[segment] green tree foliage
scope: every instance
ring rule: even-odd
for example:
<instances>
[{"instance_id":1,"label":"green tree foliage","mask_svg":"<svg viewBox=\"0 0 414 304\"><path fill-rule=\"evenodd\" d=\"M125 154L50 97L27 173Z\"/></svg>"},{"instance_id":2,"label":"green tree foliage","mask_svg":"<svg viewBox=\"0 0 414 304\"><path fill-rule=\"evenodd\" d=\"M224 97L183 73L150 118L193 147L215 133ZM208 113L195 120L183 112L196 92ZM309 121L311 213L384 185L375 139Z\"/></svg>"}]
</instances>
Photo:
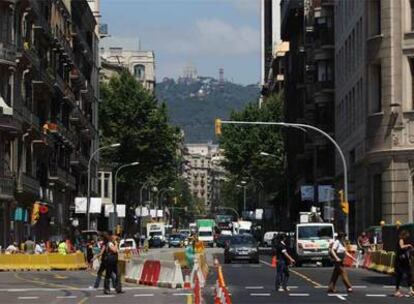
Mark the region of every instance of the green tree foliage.
<instances>
[{"instance_id":1,"label":"green tree foliage","mask_svg":"<svg viewBox=\"0 0 414 304\"><path fill-rule=\"evenodd\" d=\"M156 93L158 98L166 102L168 106L169 117L171 118L171 122L184 130L186 142L193 143L216 141L211 125L216 117L228 118L233 110L240 110L244 108L249 101L257 99L260 91L258 85L249 85L245 86L227 82L220 84L216 79L205 77L191 83L179 82L172 80L165 81L158 83ZM203 90L204 94L199 96L198 91Z\"/></svg>"},{"instance_id":2,"label":"green tree foliage","mask_svg":"<svg viewBox=\"0 0 414 304\"><path fill-rule=\"evenodd\" d=\"M229 204L234 205L237 199L234 185L238 183L242 180L248 181L258 191L263 191L274 196L278 194L280 186L283 182L284 166L284 153L283 140L280 128L274 126L252 125L240 125L231 124L223 126L222 136L220 138L220 145L224 150L226 160L224 165L229 174L229 179L224 189L224 197L227 198ZM242 121L257 121L272 122L282 121L283 110L281 97L276 95L267 99L260 109L256 102L248 104L243 111L231 113L231 120ZM259 154L260 152L266 152L273 156L265 157Z\"/></svg>"},{"instance_id":3,"label":"green tree foliage","mask_svg":"<svg viewBox=\"0 0 414 304\"><path fill-rule=\"evenodd\" d=\"M140 162L139 166L124 170L120 179L120 189L136 196L138 186L150 177L155 180L160 182L160 187L172 184L176 178L178 165L177 152L180 134L178 129L169 124L165 104L158 103L157 99L145 89L128 73L124 72L118 77L114 77L106 84L101 85L102 102L100 105L99 116L101 135L101 146L118 141L122 146L100 156L106 164L115 164L119 165L136 161ZM135 201L138 199L132 197Z\"/></svg>"}]
</instances>

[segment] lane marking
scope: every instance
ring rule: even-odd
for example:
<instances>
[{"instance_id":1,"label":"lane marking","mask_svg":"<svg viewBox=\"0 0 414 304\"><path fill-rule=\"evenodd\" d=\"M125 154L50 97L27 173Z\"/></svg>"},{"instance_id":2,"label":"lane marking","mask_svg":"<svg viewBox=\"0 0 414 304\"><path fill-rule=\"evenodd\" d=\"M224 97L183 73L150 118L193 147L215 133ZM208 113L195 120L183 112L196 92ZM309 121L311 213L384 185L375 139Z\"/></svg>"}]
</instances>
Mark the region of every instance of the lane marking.
<instances>
[{"instance_id":1,"label":"lane marking","mask_svg":"<svg viewBox=\"0 0 414 304\"><path fill-rule=\"evenodd\" d=\"M387 297L387 295L385 294L366 294L366 297Z\"/></svg>"},{"instance_id":2,"label":"lane marking","mask_svg":"<svg viewBox=\"0 0 414 304\"><path fill-rule=\"evenodd\" d=\"M56 299L73 299L77 298L77 296L56 296Z\"/></svg>"},{"instance_id":3,"label":"lane marking","mask_svg":"<svg viewBox=\"0 0 414 304\"><path fill-rule=\"evenodd\" d=\"M153 294L134 294L134 297L152 297L155 295Z\"/></svg>"},{"instance_id":4,"label":"lane marking","mask_svg":"<svg viewBox=\"0 0 414 304\"><path fill-rule=\"evenodd\" d=\"M331 293L329 293L328 296L331 297L336 297L341 300L344 301L346 301L346 297L349 295L345 294Z\"/></svg>"},{"instance_id":5,"label":"lane marking","mask_svg":"<svg viewBox=\"0 0 414 304\"><path fill-rule=\"evenodd\" d=\"M99 298L112 298L116 296L114 295L97 295L94 297Z\"/></svg>"},{"instance_id":6,"label":"lane marking","mask_svg":"<svg viewBox=\"0 0 414 304\"><path fill-rule=\"evenodd\" d=\"M296 275L308 282L315 286L315 287L319 286L323 286L322 285L303 274L298 272L298 271L291 269L290 270L291 272ZM261 263L266 265L270 267L272 267L273 266L269 263L263 260L260 260Z\"/></svg>"},{"instance_id":7,"label":"lane marking","mask_svg":"<svg viewBox=\"0 0 414 304\"><path fill-rule=\"evenodd\" d=\"M176 296L188 296L192 294L190 293L174 293L171 295Z\"/></svg>"},{"instance_id":8,"label":"lane marking","mask_svg":"<svg viewBox=\"0 0 414 304\"><path fill-rule=\"evenodd\" d=\"M250 293L250 296L265 297L272 295L269 293Z\"/></svg>"},{"instance_id":9,"label":"lane marking","mask_svg":"<svg viewBox=\"0 0 414 304\"><path fill-rule=\"evenodd\" d=\"M308 297L311 295L308 293L290 293L289 296L294 297Z\"/></svg>"},{"instance_id":10,"label":"lane marking","mask_svg":"<svg viewBox=\"0 0 414 304\"><path fill-rule=\"evenodd\" d=\"M51 292L56 291L54 292L69 291L86 291L95 292L104 290L102 288L98 289L84 288L79 288L75 287L73 288L18 288L0 289L0 292L7 292L11 293L20 292L30 292L34 291L43 292ZM157 287L153 287L147 286L149 287L123 287L123 290L153 290L157 289Z\"/></svg>"},{"instance_id":11,"label":"lane marking","mask_svg":"<svg viewBox=\"0 0 414 304\"><path fill-rule=\"evenodd\" d=\"M346 298L344 296L338 295L338 298L344 301L346 301Z\"/></svg>"},{"instance_id":12,"label":"lane marking","mask_svg":"<svg viewBox=\"0 0 414 304\"><path fill-rule=\"evenodd\" d=\"M264 289L264 287L262 286L246 286L245 289Z\"/></svg>"},{"instance_id":13,"label":"lane marking","mask_svg":"<svg viewBox=\"0 0 414 304\"><path fill-rule=\"evenodd\" d=\"M64 288L68 290L74 290L76 287L68 285L58 284L49 283L45 282L40 282L37 280L27 279L23 277L20 276L19 273L15 273L14 276L17 279L26 282L32 283L43 286L56 287L60 288Z\"/></svg>"},{"instance_id":14,"label":"lane marking","mask_svg":"<svg viewBox=\"0 0 414 304\"><path fill-rule=\"evenodd\" d=\"M18 299L21 300L34 300L40 298L37 296L19 296Z\"/></svg>"}]
</instances>

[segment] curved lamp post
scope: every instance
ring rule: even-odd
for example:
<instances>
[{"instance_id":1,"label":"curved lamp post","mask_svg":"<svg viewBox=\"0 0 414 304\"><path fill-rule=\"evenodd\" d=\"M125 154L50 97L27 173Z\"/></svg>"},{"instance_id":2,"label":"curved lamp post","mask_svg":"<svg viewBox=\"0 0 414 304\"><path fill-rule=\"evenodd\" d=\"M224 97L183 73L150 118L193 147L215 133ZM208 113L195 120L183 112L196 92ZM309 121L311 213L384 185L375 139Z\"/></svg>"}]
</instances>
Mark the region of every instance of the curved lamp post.
<instances>
[{"instance_id":1,"label":"curved lamp post","mask_svg":"<svg viewBox=\"0 0 414 304\"><path fill-rule=\"evenodd\" d=\"M122 145L120 143L116 143L106 146L102 147L97 149L92 153L88 162L88 167L87 186L87 211L86 209L87 217L87 229L90 230L90 202L91 174L90 169L92 161L95 156L98 152L106 149L115 148L116 148Z\"/></svg>"}]
</instances>

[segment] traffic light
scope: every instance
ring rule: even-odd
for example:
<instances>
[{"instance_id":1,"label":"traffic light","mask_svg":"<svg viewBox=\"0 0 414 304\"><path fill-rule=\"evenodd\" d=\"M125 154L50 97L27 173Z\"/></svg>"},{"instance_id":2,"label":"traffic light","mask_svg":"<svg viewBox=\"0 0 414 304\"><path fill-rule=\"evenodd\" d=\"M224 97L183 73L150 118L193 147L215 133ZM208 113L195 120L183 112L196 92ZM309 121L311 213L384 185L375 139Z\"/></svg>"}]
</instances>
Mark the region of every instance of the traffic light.
<instances>
[{"instance_id":1,"label":"traffic light","mask_svg":"<svg viewBox=\"0 0 414 304\"><path fill-rule=\"evenodd\" d=\"M216 118L218 119L215 120L215 134L218 136L220 136L222 132L222 123L221 119Z\"/></svg>"},{"instance_id":2,"label":"traffic light","mask_svg":"<svg viewBox=\"0 0 414 304\"><path fill-rule=\"evenodd\" d=\"M344 191L342 190L340 190L339 193L341 208L344 214L349 214L349 202L345 200L344 193Z\"/></svg>"}]
</instances>

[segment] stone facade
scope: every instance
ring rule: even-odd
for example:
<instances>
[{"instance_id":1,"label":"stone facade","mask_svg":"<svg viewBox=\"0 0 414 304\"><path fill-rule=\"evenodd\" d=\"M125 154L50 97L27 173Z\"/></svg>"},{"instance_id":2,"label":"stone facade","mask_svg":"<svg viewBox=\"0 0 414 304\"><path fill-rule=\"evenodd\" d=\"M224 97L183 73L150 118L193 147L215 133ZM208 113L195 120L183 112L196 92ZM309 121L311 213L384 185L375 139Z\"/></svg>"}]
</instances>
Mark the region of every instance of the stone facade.
<instances>
[{"instance_id":1,"label":"stone facade","mask_svg":"<svg viewBox=\"0 0 414 304\"><path fill-rule=\"evenodd\" d=\"M103 61L102 78L104 81L110 79L114 74L119 73L119 68L125 68L149 91L153 92L155 88L155 61L154 52L150 51L132 51L124 50L120 47L112 47L107 50L101 48L101 56Z\"/></svg>"},{"instance_id":2,"label":"stone facade","mask_svg":"<svg viewBox=\"0 0 414 304\"><path fill-rule=\"evenodd\" d=\"M95 34L96 22L87 1L50 0L38 1L22 1L0 0L0 19L2 31L0 33L0 182L1 242L3 246L13 241L21 241L29 235L39 238L47 238L52 235L67 236L71 234L71 217L75 196L86 195L86 170L90 152L98 147L97 125L98 83L98 45L99 37ZM30 225L30 215L35 201L48 207L48 212L42 215L35 225ZM96 173L96 160L91 171Z\"/></svg>"},{"instance_id":3,"label":"stone facade","mask_svg":"<svg viewBox=\"0 0 414 304\"><path fill-rule=\"evenodd\" d=\"M351 195L351 225L354 230L359 231L371 225L378 225L382 219L387 223L394 223L398 220L404 223L413 222L413 150L414 110L413 77L414 39L411 1L374 0L372 1L340 1L336 7L336 73L337 85L335 106L336 112L336 136L346 155L350 165ZM337 160L337 174L341 174L342 170Z\"/></svg>"}]
</instances>

